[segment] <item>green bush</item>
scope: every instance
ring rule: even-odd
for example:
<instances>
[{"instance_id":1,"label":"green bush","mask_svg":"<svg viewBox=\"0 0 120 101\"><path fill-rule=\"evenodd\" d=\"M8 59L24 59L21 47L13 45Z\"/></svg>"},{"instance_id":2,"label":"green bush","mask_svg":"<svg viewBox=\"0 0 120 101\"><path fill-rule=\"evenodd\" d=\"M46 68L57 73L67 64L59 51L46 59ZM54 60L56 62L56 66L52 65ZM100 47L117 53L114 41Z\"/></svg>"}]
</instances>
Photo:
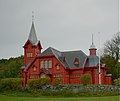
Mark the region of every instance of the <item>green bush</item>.
<instances>
[{"instance_id":1,"label":"green bush","mask_svg":"<svg viewBox=\"0 0 120 101\"><path fill-rule=\"evenodd\" d=\"M114 80L113 83L114 81L114 85L119 86L120 86L120 76L119 78Z\"/></svg>"},{"instance_id":2,"label":"green bush","mask_svg":"<svg viewBox=\"0 0 120 101\"><path fill-rule=\"evenodd\" d=\"M21 78L4 78L6 79L1 79L0 82L0 88L1 92L3 90L15 90L21 88L22 86L23 79Z\"/></svg>"},{"instance_id":3,"label":"green bush","mask_svg":"<svg viewBox=\"0 0 120 101\"><path fill-rule=\"evenodd\" d=\"M80 80L84 86L85 85L86 85L90 83L91 81L91 76L88 74L83 74L80 79Z\"/></svg>"},{"instance_id":4,"label":"green bush","mask_svg":"<svg viewBox=\"0 0 120 101\"><path fill-rule=\"evenodd\" d=\"M36 88L40 86L45 85L50 83L50 78L41 78L37 79L32 79L28 81L28 86L32 88Z\"/></svg>"},{"instance_id":5,"label":"green bush","mask_svg":"<svg viewBox=\"0 0 120 101\"><path fill-rule=\"evenodd\" d=\"M40 90L34 89L28 89L27 94L28 92L28 95L36 97L46 96L53 97L96 97L100 96L98 97L103 96L115 96L120 94L117 92L110 92L98 91L92 92L94 91L85 91L79 90L81 91L75 92L73 91L68 89L60 90L42 90L38 89Z\"/></svg>"},{"instance_id":6,"label":"green bush","mask_svg":"<svg viewBox=\"0 0 120 101\"><path fill-rule=\"evenodd\" d=\"M50 83L50 78L40 78L40 82L39 80L40 84L41 85L45 85Z\"/></svg>"},{"instance_id":7,"label":"green bush","mask_svg":"<svg viewBox=\"0 0 120 101\"><path fill-rule=\"evenodd\" d=\"M59 85L57 84L61 84L63 80L62 78L55 78L55 80L54 84Z\"/></svg>"}]
</instances>

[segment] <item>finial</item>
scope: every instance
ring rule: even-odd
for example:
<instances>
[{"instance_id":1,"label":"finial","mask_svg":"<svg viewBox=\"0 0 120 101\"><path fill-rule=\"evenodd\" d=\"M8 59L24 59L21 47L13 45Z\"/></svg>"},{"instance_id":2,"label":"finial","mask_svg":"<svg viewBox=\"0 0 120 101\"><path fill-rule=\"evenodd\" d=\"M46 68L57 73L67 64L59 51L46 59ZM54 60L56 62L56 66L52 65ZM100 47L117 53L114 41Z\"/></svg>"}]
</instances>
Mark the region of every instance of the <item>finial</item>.
<instances>
[{"instance_id":1,"label":"finial","mask_svg":"<svg viewBox=\"0 0 120 101\"><path fill-rule=\"evenodd\" d=\"M93 44L93 33L92 35L92 46Z\"/></svg>"},{"instance_id":2,"label":"finial","mask_svg":"<svg viewBox=\"0 0 120 101\"><path fill-rule=\"evenodd\" d=\"M34 11L32 11L32 22L34 22Z\"/></svg>"},{"instance_id":3,"label":"finial","mask_svg":"<svg viewBox=\"0 0 120 101\"><path fill-rule=\"evenodd\" d=\"M92 46L91 44L90 49L96 49L93 41L93 33L92 36Z\"/></svg>"}]
</instances>

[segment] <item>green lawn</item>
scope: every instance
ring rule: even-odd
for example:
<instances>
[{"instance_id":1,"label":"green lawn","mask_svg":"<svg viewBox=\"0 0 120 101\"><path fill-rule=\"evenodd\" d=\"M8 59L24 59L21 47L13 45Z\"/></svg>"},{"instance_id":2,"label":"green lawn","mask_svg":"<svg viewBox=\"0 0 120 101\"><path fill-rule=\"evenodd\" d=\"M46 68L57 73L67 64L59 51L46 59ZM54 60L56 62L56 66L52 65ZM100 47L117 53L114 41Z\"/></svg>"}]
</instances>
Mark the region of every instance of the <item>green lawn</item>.
<instances>
[{"instance_id":1,"label":"green lawn","mask_svg":"<svg viewBox=\"0 0 120 101\"><path fill-rule=\"evenodd\" d=\"M75 97L77 98L73 97L66 97L68 98L60 97L56 98L48 97L12 97L4 95L0 95L0 101L120 101L120 97L119 99L120 96L114 96L100 97Z\"/></svg>"}]
</instances>

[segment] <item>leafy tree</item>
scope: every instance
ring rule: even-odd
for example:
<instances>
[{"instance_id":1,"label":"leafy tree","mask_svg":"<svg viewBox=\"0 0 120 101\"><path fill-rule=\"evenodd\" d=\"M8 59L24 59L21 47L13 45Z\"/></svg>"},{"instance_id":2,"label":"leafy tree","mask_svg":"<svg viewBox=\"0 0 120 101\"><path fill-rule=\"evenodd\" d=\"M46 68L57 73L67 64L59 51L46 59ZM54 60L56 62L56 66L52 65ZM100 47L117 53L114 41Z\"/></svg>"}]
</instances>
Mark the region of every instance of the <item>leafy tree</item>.
<instances>
[{"instance_id":1,"label":"leafy tree","mask_svg":"<svg viewBox=\"0 0 120 101\"><path fill-rule=\"evenodd\" d=\"M114 85L119 86L120 86L120 76L119 78L114 80Z\"/></svg>"},{"instance_id":2,"label":"leafy tree","mask_svg":"<svg viewBox=\"0 0 120 101\"><path fill-rule=\"evenodd\" d=\"M108 72L106 72L112 74L112 78L113 80L119 78L120 74L120 62L118 62L120 58L120 32L116 34L115 34L111 40L106 41L105 45L104 50L103 56L101 58L101 62L106 64L107 68L108 68Z\"/></svg>"},{"instance_id":3,"label":"leafy tree","mask_svg":"<svg viewBox=\"0 0 120 101\"><path fill-rule=\"evenodd\" d=\"M107 73L110 74L112 74L112 78L113 80L118 78L120 75L120 63L118 62L116 62L116 60L109 56L104 56L101 58L101 62L106 64L106 66L108 69Z\"/></svg>"},{"instance_id":4,"label":"leafy tree","mask_svg":"<svg viewBox=\"0 0 120 101\"><path fill-rule=\"evenodd\" d=\"M90 83L91 81L92 80L90 75L88 74L84 74L80 77L80 81L84 84L82 85L86 85Z\"/></svg>"},{"instance_id":5,"label":"leafy tree","mask_svg":"<svg viewBox=\"0 0 120 101\"><path fill-rule=\"evenodd\" d=\"M23 58L25 57L21 56L19 57L7 59L1 59L0 62L0 78L14 78L21 77L21 73L20 68L23 64Z\"/></svg>"},{"instance_id":6,"label":"leafy tree","mask_svg":"<svg viewBox=\"0 0 120 101\"><path fill-rule=\"evenodd\" d=\"M111 57L117 61L119 60L120 56L120 32L116 34L115 34L111 40L106 41L104 49L104 55L107 55Z\"/></svg>"}]
</instances>

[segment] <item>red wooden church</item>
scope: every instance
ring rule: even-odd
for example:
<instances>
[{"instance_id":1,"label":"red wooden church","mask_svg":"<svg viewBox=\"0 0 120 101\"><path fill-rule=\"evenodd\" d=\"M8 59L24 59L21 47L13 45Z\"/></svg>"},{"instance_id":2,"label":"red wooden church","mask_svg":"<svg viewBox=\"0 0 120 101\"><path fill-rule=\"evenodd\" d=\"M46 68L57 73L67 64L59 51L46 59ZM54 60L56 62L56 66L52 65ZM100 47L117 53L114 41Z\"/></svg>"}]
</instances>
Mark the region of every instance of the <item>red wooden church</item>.
<instances>
[{"instance_id":1,"label":"red wooden church","mask_svg":"<svg viewBox=\"0 0 120 101\"><path fill-rule=\"evenodd\" d=\"M82 50L72 51L68 51L62 52L51 47L47 48L46 50L41 53L42 47L40 41L38 41L35 30L34 24L32 21L32 24L28 39L23 47L24 49L24 66L21 67L22 72L22 76L24 79L24 85L26 85L30 79L43 78L50 78L52 83L55 79L56 78L63 78L63 84L81 84L80 77L84 74L88 74L90 75L92 79L91 84L99 84L99 73L100 73L101 77L101 84L110 84L112 83L111 74L106 74L107 70L106 66L104 64L100 64L100 72L98 72L99 64L99 59L97 55L96 57L96 50L95 46L92 41L92 45L90 46L89 53L90 53L88 57L84 52L80 51Z\"/></svg>"}]
</instances>

